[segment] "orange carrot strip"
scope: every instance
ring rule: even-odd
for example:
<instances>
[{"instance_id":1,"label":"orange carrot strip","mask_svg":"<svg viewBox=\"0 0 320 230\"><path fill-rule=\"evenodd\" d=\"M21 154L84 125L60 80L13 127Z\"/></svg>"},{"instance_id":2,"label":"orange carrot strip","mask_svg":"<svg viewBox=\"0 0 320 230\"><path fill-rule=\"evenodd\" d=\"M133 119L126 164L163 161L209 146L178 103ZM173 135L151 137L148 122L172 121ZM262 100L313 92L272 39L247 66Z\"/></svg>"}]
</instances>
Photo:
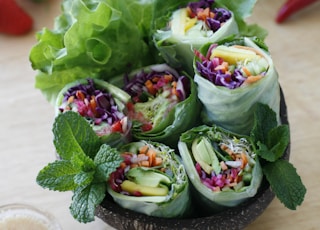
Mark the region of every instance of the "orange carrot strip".
<instances>
[{"instance_id":1,"label":"orange carrot strip","mask_svg":"<svg viewBox=\"0 0 320 230\"><path fill-rule=\"evenodd\" d=\"M142 161L140 162L140 166L146 167L150 167L149 161L147 160Z\"/></svg>"},{"instance_id":2,"label":"orange carrot strip","mask_svg":"<svg viewBox=\"0 0 320 230\"><path fill-rule=\"evenodd\" d=\"M149 147L146 145L143 146L139 148L139 153L142 154L146 154L148 151Z\"/></svg>"},{"instance_id":3,"label":"orange carrot strip","mask_svg":"<svg viewBox=\"0 0 320 230\"><path fill-rule=\"evenodd\" d=\"M158 166L162 164L162 158L160 157L155 157L155 159L153 165L154 166Z\"/></svg>"},{"instance_id":4,"label":"orange carrot strip","mask_svg":"<svg viewBox=\"0 0 320 230\"><path fill-rule=\"evenodd\" d=\"M153 166L156 156L156 151L153 149L149 148L148 152L146 154L148 157L149 162L150 166Z\"/></svg>"},{"instance_id":5,"label":"orange carrot strip","mask_svg":"<svg viewBox=\"0 0 320 230\"><path fill-rule=\"evenodd\" d=\"M248 68L244 66L243 65L242 69L247 76L251 76L252 75Z\"/></svg>"},{"instance_id":6,"label":"orange carrot strip","mask_svg":"<svg viewBox=\"0 0 320 230\"><path fill-rule=\"evenodd\" d=\"M80 100L84 100L85 98L84 93L83 95L83 91L82 93L79 89L76 93L76 97Z\"/></svg>"},{"instance_id":7,"label":"orange carrot strip","mask_svg":"<svg viewBox=\"0 0 320 230\"><path fill-rule=\"evenodd\" d=\"M249 83L250 84L255 82L261 79L263 77L260 75L256 75L258 76L251 76L247 77L247 80L246 78L245 83Z\"/></svg>"}]
</instances>

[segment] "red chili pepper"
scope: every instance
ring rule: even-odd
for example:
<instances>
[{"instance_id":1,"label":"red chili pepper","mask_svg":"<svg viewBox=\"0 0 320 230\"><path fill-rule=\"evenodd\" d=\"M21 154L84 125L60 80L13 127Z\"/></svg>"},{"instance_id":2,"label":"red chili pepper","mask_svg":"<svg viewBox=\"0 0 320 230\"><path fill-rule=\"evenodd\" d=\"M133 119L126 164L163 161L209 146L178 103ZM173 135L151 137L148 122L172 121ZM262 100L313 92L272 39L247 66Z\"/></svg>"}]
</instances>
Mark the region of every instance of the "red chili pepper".
<instances>
[{"instance_id":1,"label":"red chili pepper","mask_svg":"<svg viewBox=\"0 0 320 230\"><path fill-rule=\"evenodd\" d=\"M0 0L0 33L3 33L11 35L20 35L25 34L31 30L33 26L33 20L29 14L17 4L15 0Z\"/></svg>"},{"instance_id":2,"label":"red chili pepper","mask_svg":"<svg viewBox=\"0 0 320 230\"><path fill-rule=\"evenodd\" d=\"M276 17L276 21L277 23L281 23L284 21L293 14L299 11L317 1L318 0L287 0L287 2L285 2L279 10L277 15Z\"/></svg>"}]
</instances>

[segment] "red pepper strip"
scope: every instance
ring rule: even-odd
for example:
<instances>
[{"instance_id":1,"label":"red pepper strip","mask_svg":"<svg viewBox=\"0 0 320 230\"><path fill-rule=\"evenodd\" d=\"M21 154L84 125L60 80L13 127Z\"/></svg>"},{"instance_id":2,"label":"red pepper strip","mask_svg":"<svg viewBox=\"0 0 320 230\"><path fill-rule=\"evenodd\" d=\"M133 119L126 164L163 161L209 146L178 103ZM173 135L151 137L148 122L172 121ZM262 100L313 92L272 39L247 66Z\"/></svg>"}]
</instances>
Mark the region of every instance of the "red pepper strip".
<instances>
[{"instance_id":1,"label":"red pepper strip","mask_svg":"<svg viewBox=\"0 0 320 230\"><path fill-rule=\"evenodd\" d=\"M288 17L297 12L317 1L318 0L286 0L288 1L284 4L282 6L279 10L277 15L276 17L276 21L277 23L281 23L287 19Z\"/></svg>"}]
</instances>

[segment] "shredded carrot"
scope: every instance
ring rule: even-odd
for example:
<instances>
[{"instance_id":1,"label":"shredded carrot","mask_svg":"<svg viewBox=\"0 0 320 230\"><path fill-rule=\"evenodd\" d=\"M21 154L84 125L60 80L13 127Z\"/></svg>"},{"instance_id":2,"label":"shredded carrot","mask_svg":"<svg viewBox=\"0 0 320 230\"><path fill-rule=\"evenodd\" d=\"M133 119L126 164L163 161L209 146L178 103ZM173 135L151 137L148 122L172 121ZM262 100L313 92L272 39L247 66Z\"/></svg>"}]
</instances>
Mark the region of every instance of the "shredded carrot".
<instances>
[{"instance_id":1,"label":"shredded carrot","mask_svg":"<svg viewBox=\"0 0 320 230\"><path fill-rule=\"evenodd\" d=\"M153 86L153 82L152 84L151 80L147 80L145 83L145 85L149 93L153 95L157 92L156 91Z\"/></svg>"},{"instance_id":2,"label":"shredded carrot","mask_svg":"<svg viewBox=\"0 0 320 230\"><path fill-rule=\"evenodd\" d=\"M148 145L145 145L139 148L139 153L142 154L146 154L147 153L149 148Z\"/></svg>"},{"instance_id":3,"label":"shredded carrot","mask_svg":"<svg viewBox=\"0 0 320 230\"><path fill-rule=\"evenodd\" d=\"M162 158L160 157L155 157L153 165L156 166L158 166L162 164Z\"/></svg>"},{"instance_id":4,"label":"shredded carrot","mask_svg":"<svg viewBox=\"0 0 320 230\"><path fill-rule=\"evenodd\" d=\"M173 77L172 75L168 74L167 74L163 76L165 80L166 83L171 82Z\"/></svg>"},{"instance_id":5,"label":"shredded carrot","mask_svg":"<svg viewBox=\"0 0 320 230\"><path fill-rule=\"evenodd\" d=\"M208 7L203 10L199 10L197 13L197 17L199 20L203 20L203 21L207 19L209 16L210 18L210 8Z\"/></svg>"},{"instance_id":6,"label":"shredded carrot","mask_svg":"<svg viewBox=\"0 0 320 230\"><path fill-rule=\"evenodd\" d=\"M243 66L242 69L246 75L247 76L251 76L252 75L250 71L247 67Z\"/></svg>"},{"instance_id":7,"label":"shredded carrot","mask_svg":"<svg viewBox=\"0 0 320 230\"><path fill-rule=\"evenodd\" d=\"M140 163L140 166L146 167L150 167L149 161L148 160L144 160L138 163Z\"/></svg>"},{"instance_id":8,"label":"shredded carrot","mask_svg":"<svg viewBox=\"0 0 320 230\"><path fill-rule=\"evenodd\" d=\"M242 168L244 168L248 162L247 155L246 154L242 152L241 154L242 164Z\"/></svg>"},{"instance_id":9,"label":"shredded carrot","mask_svg":"<svg viewBox=\"0 0 320 230\"><path fill-rule=\"evenodd\" d=\"M153 166L156 156L156 151L153 149L149 148L149 149L146 154L148 157L149 162L150 166Z\"/></svg>"},{"instance_id":10,"label":"shredded carrot","mask_svg":"<svg viewBox=\"0 0 320 230\"><path fill-rule=\"evenodd\" d=\"M96 108L97 106L96 101L94 96L92 96L90 102L90 107L94 114L96 114Z\"/></svg>"},{"instance_id":11,"label":"shredded carrot","mask_svg":"<svg viewBox=\"0 0 320 230\"><path fill-rule=\"evenodd\" d=\"M72 103L74 100L74 96L70 96L67 101L68 103Z\"/></svg>"},{"instance_id":12,"label":"shredded carrot","mask_svg":"<svg viewBox=\"0 0 320 230\"><path fill-rule=\"evenodd\" d=\"M261 79L263 77L260 75L256 75L258 76L251 76L247 77L247 80L246 78L245 83L249 83L250 84L255 82Z\"/></svg>"},{"instance_id":13,"label":"shredded carrot","mask_svg":"<svg viewBox=\"0 0 320 230\"><path fill-rule=\"evenodd\" d=\"M125 162L121 162L120 164L120 168L124 169L126 166L127 166Z\"/></svg>"},{"instance_id":14,"label":"shredded carrot","mask_svg":"<svg viewBox=\"0 0 320 230\"><path fill-rule=\"evenodd\" d=\"M85 95L83 93L83 91L82 93L79 89L77 92L76 90L76 97L80 100L84 100L85 99Z\"/></svg>"}]
</instances>

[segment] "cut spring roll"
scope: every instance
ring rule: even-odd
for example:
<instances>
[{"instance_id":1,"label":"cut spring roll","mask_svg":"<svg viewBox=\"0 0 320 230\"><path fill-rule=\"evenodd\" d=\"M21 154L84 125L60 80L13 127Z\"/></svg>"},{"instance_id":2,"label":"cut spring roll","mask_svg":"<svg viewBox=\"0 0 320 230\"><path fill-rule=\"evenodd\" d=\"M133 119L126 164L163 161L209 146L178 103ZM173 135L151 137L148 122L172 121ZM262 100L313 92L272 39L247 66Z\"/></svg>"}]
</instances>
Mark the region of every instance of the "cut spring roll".
<instances>
[{"instance_id":1,"label":"cut spring roll","mask_svg":"<svg viewBox=\"0 0 320 230\"><path fill-rule=\"evenodd\" d=\"M267 51L260 47L251 38L231 38L219 43L209 43L203 46L196 54L194 62L195 73L194 80L198 87L198 96L204 107L202 115L204 123L209 124L213 123L231 131L241 134L248 134L253 125L253 114L252 107L257 101L268 105L276 112L278 121L280 121L279 117L280 97L280 88L278 80L278 75L270 55Z\"/></svg>"},{"instance_id":2,"label":"cut spring roll","mask_svg":"<svg viewBox=\"0 0 320 230\"><path fill-rule=\"evenodd\" d=\"M189 212L190 199L189 192L189 184L187 175L180 159L175 154L174 150L160 143L141 141L130 143L120 149L121 154L124 159L119 168L111 174L108 183L108 192L113 198L115 202L124 208L128 209L151 216L171 218L176 217L181 217L185 215Z\"/></svg>"},{"instance_id":3,"label":"cut spring roll","mask_svg":"<svg viewBox=\"0 0 320 230\"><path fill-rule=\"evenodd\" d=\"M129 119L124 105L130 100L130 95L119 88L102 80L89 78L87 79L82 79L66 85L60 92L57 98L56 105L56 114L62 113L66 111L73 111L78 113L88 121L95 132L99 136L103 142L115 147L119 144L126 143L130 140L131 121Z\"/></svg>"},{"instance_id":4,"label":"cut spring roll","mask_svg":"<svg viewBox=\"0 0 320 230\"><path fill-rule=\"evenodd\" d=\"M190 2L186 7L178 9L174 11L167 27L156 31L153 37L155 44L165 61L175 68L180 68L186 71L191 75L193 75L192 61L194 56L193 51L194 49L198 49L203 45L209 42L214 42L232 34L238 34L238 26L234 17L233 13L225 8L219 7L212 1L202 0L198 2Z\"/></svg>"},{"instance_id":5,"label":"cut spring roll","mask_svg":"<svg viewBox=\"0 0 320 230\"><path fill-rule=\"evenodd\" d=\"M201 105L197 97L196 87L193 81L186 75L182 75L166 64L157 64L139 69L125 76L124 83L121 83L123 76L118 77L119 82L114 84L122 85L123 90L127 92L131 97L131 101L128 105L128 113L130 118L133 122L132 135L136 140L149 140L163 143L171 147L175 148L181 133L193 127L199 119Z\"/></svg>"},{"instance_id":6,"label":"cut spring roll","mask_svg":"<svg viewBox=\"0 0 320 230\"><path fill-rule=\"evenodd\" d=\"M262 172L258 157L254 151L254 147L249 138L232 133L216 126L209 126L203 125L194 128L186 132L182 135L178 144L179 151L186 169L189 178L196 192L195 196L197 200L206 210L217 211L227 207L233 207L237 205L256 194L262 180Z\"/></svg>"}]
</instances>

